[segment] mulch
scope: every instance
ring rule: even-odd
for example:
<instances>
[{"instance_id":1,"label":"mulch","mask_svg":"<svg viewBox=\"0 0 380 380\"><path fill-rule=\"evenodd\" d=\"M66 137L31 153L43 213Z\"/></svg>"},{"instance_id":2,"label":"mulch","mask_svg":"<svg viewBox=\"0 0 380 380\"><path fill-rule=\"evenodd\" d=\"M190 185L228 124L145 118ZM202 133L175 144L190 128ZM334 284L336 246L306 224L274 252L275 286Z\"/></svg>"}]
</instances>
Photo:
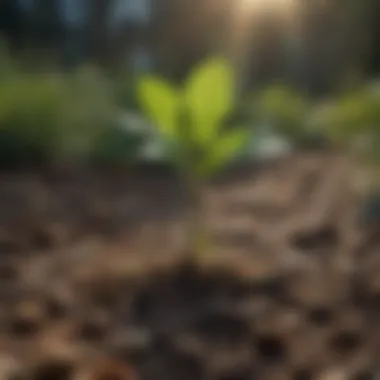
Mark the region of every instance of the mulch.
<instances>
[{"instance_id":1,"label":"mulch","mask_svg":"<svg viewBox=\"0 0 380 380\"><path fill-rule=\"evenodd\" d=\"M204 222L212 241L212 249L195 263L186 261L186 202L179 183L168 173L95 169L78 170L59 174L35 170L0 173L0 379L69 380L188 380L198 379L233 380L267 379L294 380L370 380L379 376L380 368L380 233L375 221L363 225L358 222L361 198L352 188L357 167L345 157L323 153L303 153L259 167L237 170L212 184L205 190Z\"/></svg>"}]
</instances>

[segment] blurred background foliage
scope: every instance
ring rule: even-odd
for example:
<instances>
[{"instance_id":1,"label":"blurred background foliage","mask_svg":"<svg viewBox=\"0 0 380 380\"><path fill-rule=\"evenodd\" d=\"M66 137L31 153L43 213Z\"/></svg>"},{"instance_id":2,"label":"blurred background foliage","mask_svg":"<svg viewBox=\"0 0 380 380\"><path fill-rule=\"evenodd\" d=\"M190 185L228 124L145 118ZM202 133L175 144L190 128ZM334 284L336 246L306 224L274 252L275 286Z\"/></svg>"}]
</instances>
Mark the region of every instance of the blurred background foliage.
<instances>
[{"instance_id":1,"label":"blurred background foliage","mask_svg":"<svg viewBox=\"0 0 380 380\"><path fill-rule=\"evenodd\" d=\"M136 81L143 72L153 72L180 83L197 62L209 55L219 53L227 54L236 70L240 92L235 117L239 122L252 126L252 143L247 155L255 156L262 141L278 136L294 148L307 148L328 140L339 146L355 148L360 140L377 146L380 126L380 94L373 84L380 71L380 2L376 0L261 0L0 0L0 32L2 36L0 50L0 166L68 162L133 164L146 160L165 160L165 147L141 113L134 91ZM372 149L373 154L380 150Z\"/></svg>"}]
</instances>

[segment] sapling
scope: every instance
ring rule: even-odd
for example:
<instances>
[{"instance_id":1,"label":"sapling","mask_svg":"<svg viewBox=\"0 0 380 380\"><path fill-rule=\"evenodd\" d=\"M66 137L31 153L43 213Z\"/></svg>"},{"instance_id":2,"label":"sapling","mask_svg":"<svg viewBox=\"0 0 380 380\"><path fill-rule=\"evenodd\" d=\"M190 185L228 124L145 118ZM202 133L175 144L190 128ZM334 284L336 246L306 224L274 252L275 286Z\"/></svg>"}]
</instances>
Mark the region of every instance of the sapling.
<instances>
[{"instance_id":1,"label":"sapling","mask_svg":"<svg viewBox=\"0 0 380 380\"><path fill-rule=\"evenodd\" d=\"M360 164L360 171L357 175L353 174L355 189L363 196L367 198L361 213L361 221L370 222L375 219L379 220L380 216L380 123L380 97L378 93L374 92L367 88L363 88L343 95L330 108L326 115L326 123L325 121L326 132L335 145L349 152Z\"/></svg>"},{"instance_id":2,"label":"sapling","mask_svg":"<svg viewBox=\"0 0 380 380\"><path fill-rule=\"evenodd\" d=\"M364 87L363 89L343 94L326 110L325 121L325 132L336 147L348 152L360 163L366 168L369 173L368 179L374 181L378 175L379 157L378 151L380 147L379 143L380 133L379 127L380 119L380 97ZM371 187L378 184L373 183Z\"/></svg>"},{"instance_id":3,"label":"sapling","mask_svg":"<svg viewBox=\"0 0 380 380\"><path fill-rule=\"evenodd\" d=\"M225 121L234 108L235 98L235 86L234 73L227 60L220 57L215 57L207 60L195 68L181 88L174 86L162 78L149 75L141 78L138 84L138 95L143 109L168 144L170 160L175 166L187 192L190 210L188 237L190 241L191 251L196 254L203 250L207 240L204 224L202 195L206 181L235 156L249 138L249 130L240 128L225 129Z\"/></svg>"},{"instance_id":4,"label":"sapling","mask_svg":"<svg viewBox=\"0 0 380 380\"><path fill-rule=\"evenodd\" d=\"M306 97L292 88L281 85L274 85L266 88L258 94L255 100L255 112L260 122L268 126L275 133L288 140L293 145L298 148L304 148L306 144L315 138L313 130L309 128L308 121L311 110L311 106Z\"/></svg>"}]
</instances>

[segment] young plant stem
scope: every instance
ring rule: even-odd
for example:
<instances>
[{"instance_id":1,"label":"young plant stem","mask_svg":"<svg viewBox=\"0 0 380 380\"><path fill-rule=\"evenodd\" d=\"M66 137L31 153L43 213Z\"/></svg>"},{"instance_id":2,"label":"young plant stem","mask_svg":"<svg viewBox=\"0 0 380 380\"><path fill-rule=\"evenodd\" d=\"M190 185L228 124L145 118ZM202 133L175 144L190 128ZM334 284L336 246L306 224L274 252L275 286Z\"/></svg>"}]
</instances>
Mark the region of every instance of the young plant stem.
<instances>
[{"instance_id":1,"label":"young plant stem","mask_svg":"<svg viewBox=\"0 0 380 380\"><path fill-rule=\"evenodd\" d=\"M196 259L203 256L205 245L206 236L204 215L203 200L203 185L202 181L195 177L190 177L189 180L188 186L189 208L190 206L188 223L189 223L188 237L189 241L189 247L192 254Z\"/></svg>"},{"instance_id":2,"label":"young plant stem","mask_svg":"<svg viewBox=\"0 0 380 380\"><path fill-rule=\"evenodd\" d=\"M207 238L205 228L204 201L203 197L204 187L204 181L202 176L198 174L197 168L199 164L199 160L202 155L195 148L194 140L186 119L184 123L185 128L182 129L182 138L184 142L182 151L180 154L179 168L182 182L185 188L186 199L188 207L186 237L187 250L191 255L190 260L194 260L196 265L203 256L207 243Z\"/></svg>"},{"instance_id":3,"label":"young plant stem","mask_svg":"<svg viewBox=\"0 0 380 380\"><path fill-rule=\"evenodd\" d=\"M202 258L206 245L207 240L205 228L204 201L204 180L196 173L194 161L186 157L182 162L180 170L181 179L184 189L188 210L186 217L186 250L191 255L190 260L196 263Z\"/></svg>"}]
</instances>

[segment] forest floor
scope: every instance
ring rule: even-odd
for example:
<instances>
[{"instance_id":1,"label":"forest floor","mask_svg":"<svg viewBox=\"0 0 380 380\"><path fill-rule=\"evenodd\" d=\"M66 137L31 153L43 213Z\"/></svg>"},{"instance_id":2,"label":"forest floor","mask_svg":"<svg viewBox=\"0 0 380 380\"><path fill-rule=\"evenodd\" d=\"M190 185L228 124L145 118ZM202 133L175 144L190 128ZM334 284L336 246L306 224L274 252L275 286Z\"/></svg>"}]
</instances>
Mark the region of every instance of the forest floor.
<instances>
[{"instance_id":1,"label":"forest floor","mask_svg":"<svg viewBox=\"0 0 380 380\"><path fill-rule=\"evenodd\" d=\"M375 227L358 226L357 215L360 200L349 185L355 166L348 160L335 154L299 154L270 164L263 168L245 168L207 188L205 218L215 251L193 267L184 264L184 198L178 184L170 175L153 171L142 174L118 170L92 170L61 173L43 171L0 172L0 379L69 380L193 380L204 379L227 380L313 380L372 380L380 369L380 235Z\"/></svg>"}]
</instances>

